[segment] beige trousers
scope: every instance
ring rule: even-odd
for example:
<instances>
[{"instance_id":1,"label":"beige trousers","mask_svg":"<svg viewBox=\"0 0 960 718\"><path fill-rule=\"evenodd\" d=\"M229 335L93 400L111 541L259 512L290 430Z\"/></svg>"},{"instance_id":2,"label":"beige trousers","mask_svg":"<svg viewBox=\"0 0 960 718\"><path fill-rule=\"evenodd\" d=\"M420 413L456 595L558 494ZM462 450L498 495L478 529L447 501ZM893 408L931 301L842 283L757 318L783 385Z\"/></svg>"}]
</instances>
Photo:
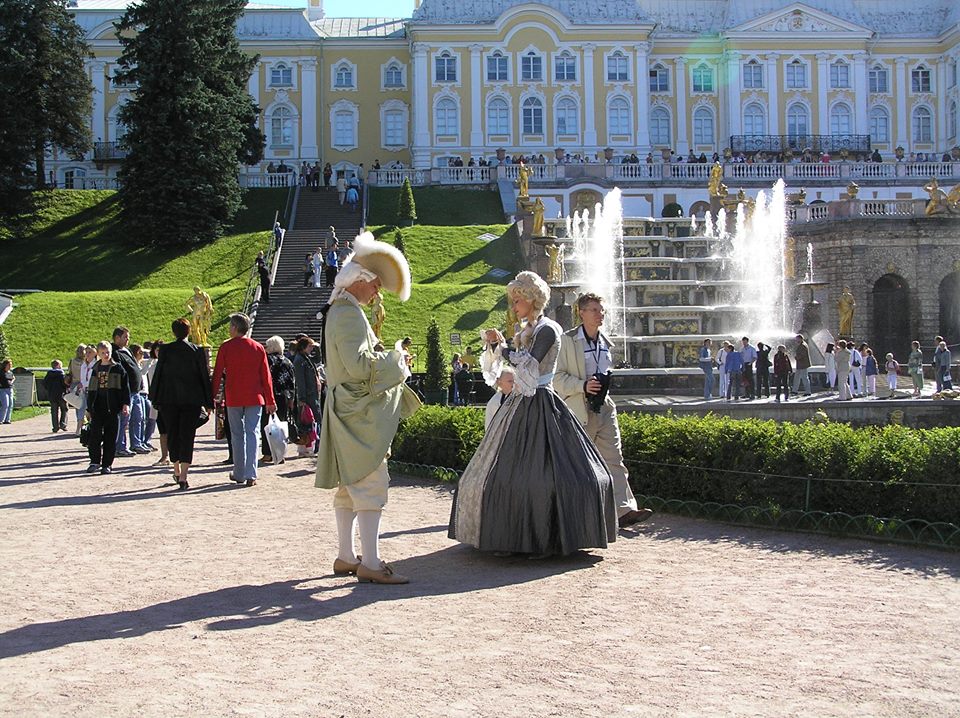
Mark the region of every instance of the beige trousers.
<instances>
[{"instance_id":1,"label":"beige trousers","mask_svg":"<svg viewBox=\"0 0 960 718\"><path fill-rule=\"evenodd\" d=\"M605 403L600 413L588 411L588 420L584 430L596 446L613 478L614 499L617 507L618 517L637 509L637 503L628 482L628 472L623 461L620 435L615 406Z\"/></svg>"},{"instance_id":2,"label":"beige trousers","mask_svg":"<svg viewBox=\"0 0 960 718\"><path fill-rule=\"evenodd\" d=\"M389 478L386 458L371 474L356 482L351 484L341 484L334 495L334 509L344 508L354 512L359 511L382 511L387 502L387 497Z\"/></svg>"}]
</instances>

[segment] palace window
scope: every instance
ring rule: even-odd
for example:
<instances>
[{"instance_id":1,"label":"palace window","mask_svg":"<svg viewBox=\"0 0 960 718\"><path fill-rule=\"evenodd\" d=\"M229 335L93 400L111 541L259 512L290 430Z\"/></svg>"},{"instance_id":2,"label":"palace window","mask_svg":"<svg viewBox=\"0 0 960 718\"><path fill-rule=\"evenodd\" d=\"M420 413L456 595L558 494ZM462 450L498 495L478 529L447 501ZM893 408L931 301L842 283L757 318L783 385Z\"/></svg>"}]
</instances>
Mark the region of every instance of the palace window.
<instances>
[{"instance_id":1,"label":"palace window","mask_svg":"<svg viewBox=\"0 0 960 718\"><path fill-rule=\"evenodd\" d=\"M890 122L889 115L885 108L877 106L872 109L869 117L871 141L878 143L885 143L889 142L889 128Z\"/></svg>"},{"instance_id":2,"label":"palace window","mask_svg":"<svg viewBox=\"0 0 960 718\"><path fill-rule=\"evenodd\" d=\"M794 104L789 107L787 114L787 124L788 136L793 138L804 137L809 134L809 114L807 109L804 105L798 104Z\"/></svg>"},{"instance_id":3,"label":"palace window","mask_svg":"<svg viewBox=\"0 0 960 718\"><path fill-rule=\"evenodd\" d=\"M347 63L341 63L336 69L334 87L340 89L354 88L354 82L353 67Z\"/></svg>"},{"instance_id":4,"label":"palace window","mask_svg":"<svg viewBox=\"0 0 960 718\"><path fill-rule=\"evenodd\" d=\"M887 93L889 90L888 73L887 69L880 65L874 65L869 71L868 79L869 89L869 93Z\"/></svg>"},{"instance_id":5,"label":"palace window","mask_svg":"<svg viewBox=\"0 0 960 718\"><path fill-rule=\"evenodd\" d=\"M911 73L911 91L915 93L926 93L931 92L931 71L922 65L915 69Z\"/></svg>"},{"instance_id":6,"label":"palace window","mask_svg":"<svg viewBox=\"0 0 960 718\"><path fill-rule=\"evenodd\" d=\"M457 82L457 58L453 56L450 52L445 51L435 58L435 82Z\"/></svg>"},{"instance_id":7,"label":"palace window","mask_svg":"<svg viewBox=\"0 0 960 718\"><path fill-rule=\"evenodd\" d=\"M270 133L271 143L271 147L292 147L294 143L293 140L293 118L291 110L289 108L281 106L276 108L271 114L271 129Z\"/></svg>"},{"instance_id":8,"label":"palace window","mask_svg":"<svg viewBox=\"0 0 960 718\"><path fill-rule=\"evenodd\" d=\"M799 60L794 60L786 65L786 86L790 89L803 89L807 87L807 66Z\"/></svg>"},{"instance_id":9,"label":"palace window","mask_svg":"<svg viewBox=\"0 0 960 718\"><path fill-rule=\"evenodd\" d=\"M543 107L541 101L536 98L528 98L523 102L522 111L522 121L521 125L523 134L528 134L539 135L543 134Z\"/></svg>"},{"instance_id":10,"label":"palace window","mask_svg":"<svg viewBox=\"0 0 960 718\"><path fill-rule=\"evenodd\" d=\"M650 92L664 93L670 91L669 72L662 64L656 64L649 70L649 76Z\"/></svg>"},{"instance_id":11,"label":"palace window","mask_svg":"<svg viewBox=\"0 0 960 718\"><path fill-rule=\"evenodd\" d=\"M509 108L507 102L501 98L495 98L488 104L487 111L487 135L506 135L510 134L510 127Z\"/></svg>"},{"instance_id":12,"label":"palace window","mask_svg":"<svg viewBox=\"0 0 960 718\"><path fill-rule=\"evenodd\" d=\"M610 135L631 135L630 109L626 100L622 98L615 98L610 103L608 110L608 126Z\"/></svg>"},{"instance_id":13,"label":"palace window","mask_svg":"<svg viewBox=\"0 0 960 718\"><path fill-rule=\"evenodd\" d=\"M830 65L830 87L834 89L844 89L850 87L850 66L843 62L836 62Z\"/></svg>"},{"instance_id":14,"label":"palace window","mask_svg":"<svg viewBox=\"0 0 960 718\"><path fill-rule=\"evenodd\" d=\"M697 145L713 145L715 141L714 124L714 117L712 112L708 108L701 107L696 110L694 114L694 143Z\"/></svg>"},{"instance_id":15,"label":"palace window","mask_svg":"<svg viewBox=\"0 0 960 718\"><path fill-rule=\"evenodd\" d=\"M556 135L574 135L578 133L578 109L576 104L572 99L564 98L558 104L556 110Z\"/></svg>"},{"instance_id":16,"label":"palace window","mask_svg":"<svg viewBox=\"0 0 960 718\"><path fill-rule=\"evenodd\" d=\"M607 81L612 82L625 82L629 80L629 70L627 57L621 51L616 51L607 57L606 63L607 67Z\"/></svg>"},{"instance_id":17,"label":"palace window","mask_svg":"<svg viewBox=\"0 0 960 718\"><path fill-rule=\"evenodd\" d=\"M356 144L355 129L355 116L353 112L341 110L335 113L334 118L334 145L338 147L354 147Z\"/></svg>"},{"instance_id":18,"label":"palace window","mask_svg":"<svg viewBox=\"0 0 960 718\"><path fill-rule=\"evenodd\" d=\"M554 58L555 81L576 81L576 60L569 52L565 51Z\"/></svg>"},{"instance_id":19,"label":"palace window","mask_svg":"<svg viewBox=\"0 0 960 718\"><path fill-rule=\"evenodd\" d=\"M270 78L270 86L275 87L288 87L292 86L292 68L285 63L276 63L271 69Z\"/></svg>"},{"instance_id":20,"label":"palace window","mask_svg":"<svg viewBox=\"0 0 960 718\"><path fill-rule=\"evenodd\" d=\"M543 80L543 76L542 57L532 50L521 57L521 80L527 82L539 82Z\"/></svg>"},{"instance_id":21,"label":"palace window","mask_svg":"<svg viewBox=\"0 0 960 718\"><path fill-rule=\"evenodd\" d=\"M756 60L751 60L743 66L743 87L746 89L759 89L763 88L763 66Z\"/></svg>"},{"instance_id":22,"label":"palace window","mask_svg":"<svg viewBox=\"0 0 960 718\"><path fill-rule=\"evenodd\" d=\"M930 110L925 107L918 107L913 112L912 118L913 134L913 141L919 143L928 143L932 142L932 116Z\"/></svg>"},{"instance_id":23,"label":"palace window","mask_svg":"<svg viewBox=\"0 0 960 718\"><path fill-rule=\"evenodd\" d=\"M843 135L850 134L852 130L852 116L850 108L846 104L838 103L831 108L829 120L830 124L830 133L833 135Z\"/></svg>"},{"instance_id":24,"label":"palace window","mask_svg":"<svg viewBox=\"0 0 960 718\"><path fill-rule=\"evenodd\" d=\"M951 102L948 111L948 119L947 132L949 137L956 137L960 128L958 128L958 107L956 102Z\"/></svg>"},{"instance_id":25,"label":"palace window","mask_svg":"<svg viewBox=\"0 0 960 718\"><path fill-rule=\"evenodd\" d=\"M63 176L64 178L63 189L85 189L86 170L82 168L69 168L64 171Z\"/></svg>"},{"instance_id":26,"label":"palace window","mask_svg":"<svg viewBox=\"0 0 960 718\"><path fill-rule=\"evenodd\" d=\"M390 110L384 113L384 145L387 147L400 147L406 145L406 114L400 110Z\"/></svg>"},{"instance_id":27,"label":"palace window","mask_svg":"<svg viewBox=\"0 0 960 718\"><path fill-rule=\"evenodd\" d=\"M744 108L744 135L762 135L767 134L765 112L762 106L757 103L753 103Z\"/></svg>"},{"instance_id":28,"label":"palace window","mask_svg":"<svg viewBox=\"0 0 960 718\"><path fill-rule=\"evenodd\" d=\"M504 82L508 80L508 59L498 51L487 57L487 82Z\"/></svg>"},{"instance_id":29,"label":"palace window","mask_svg":"<svg viewBox=\"0 0 960 718\"><path fill-rule=\"evenodd\" d=\"M402 88L404 85L402 67L397 63L391 63L384 69L384 88Z\"/></svg>"},{"instance_id":30,"label":"palace window","mask_svg":"<svg viewBox=\"0 0 960 718\"><path fill-rule=\"evenodd\" d=\"M668 147L671 145L671 135L670 116L666 109L662 108L656 108L650 113L649 122L649 129L650 141L652 145Z\"/></svg>"},{"instance_id":31,"label":"palace window","mask_svg":"<svg viewBox=\"0 0 960 718\"><path fill-rule=\"evenodd\" d=\"M458 116L458 112L456 104L452 99L444 98L437 103L435 110L435 128L437 136L454 136L458 134L459 127Z\"/></svg>"},{"instance_id":32,"label":"palace window","mask_svg":"<svg viewBox=\"0 0 960 718\"><path fill-rule=\"evenodd\" d=\"M714 77L712 68L704 64L696 66L693 70L693 91L698 92L709 93L714 91Z\"/></svg>"},{"instance_id":33,"label":"palace window","mask_svg":"<svg viewBox=\"0 0 960 718\"><path fill-rule=\"evenodd\" d=\"M955 87L958 83L958 64L960 64L956 59L950 65L950 87Z\"/></svg>"}]
</instances>

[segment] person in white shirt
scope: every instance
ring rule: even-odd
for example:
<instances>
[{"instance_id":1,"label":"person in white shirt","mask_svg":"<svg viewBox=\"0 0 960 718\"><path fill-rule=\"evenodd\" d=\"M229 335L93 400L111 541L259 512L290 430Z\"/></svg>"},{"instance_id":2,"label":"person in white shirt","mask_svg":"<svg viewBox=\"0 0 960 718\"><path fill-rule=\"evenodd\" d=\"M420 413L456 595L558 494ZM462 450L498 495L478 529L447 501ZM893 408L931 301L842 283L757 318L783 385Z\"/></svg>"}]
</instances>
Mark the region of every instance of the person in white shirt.
<instances>
[{"instance_id":1,"label":"person in white shirt","mask_svg":"<svg viewBox=\"0 0 960 718\"><path fill-rule=\"evenodd\" d=\"M732 345L728 342L723 342L720 349L717 354L716 361L718 368L720 381L719 392L720 398L726 397L729 379L729 376L725 368L725 360L727 355L732 349Z\"/></svg>"}]
</instances>

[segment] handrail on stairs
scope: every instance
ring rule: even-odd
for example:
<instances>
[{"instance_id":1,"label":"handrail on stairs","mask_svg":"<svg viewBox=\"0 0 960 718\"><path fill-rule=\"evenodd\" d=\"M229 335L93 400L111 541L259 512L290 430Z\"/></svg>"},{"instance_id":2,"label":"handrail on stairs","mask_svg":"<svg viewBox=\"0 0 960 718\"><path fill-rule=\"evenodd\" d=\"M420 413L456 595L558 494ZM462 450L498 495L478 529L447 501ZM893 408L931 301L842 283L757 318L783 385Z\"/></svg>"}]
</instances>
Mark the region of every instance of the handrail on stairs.
<instances>
[{"instance_id":1,"label":"handrail on stairs","mask_svg":"<svg viewBox=\"0 0 960 718\"><path fill-rule=\"evenodd\" d=\"M243 299L242 312L250 317L252 327L255 321L259 305L261 291L256 263L251 268ZM273 230L280 216L280 211L276 209L273 221L270 226L271 238L265 257L265 261L270 268L271 285L275 279L283 242L287 230L281 226L281 238L279 243L274 241ZM284 219L289 223L291 207L295 204L300 191L300 184L292 184L288 189L287 198L284 210Z\"/></svg>"}]
</instances>

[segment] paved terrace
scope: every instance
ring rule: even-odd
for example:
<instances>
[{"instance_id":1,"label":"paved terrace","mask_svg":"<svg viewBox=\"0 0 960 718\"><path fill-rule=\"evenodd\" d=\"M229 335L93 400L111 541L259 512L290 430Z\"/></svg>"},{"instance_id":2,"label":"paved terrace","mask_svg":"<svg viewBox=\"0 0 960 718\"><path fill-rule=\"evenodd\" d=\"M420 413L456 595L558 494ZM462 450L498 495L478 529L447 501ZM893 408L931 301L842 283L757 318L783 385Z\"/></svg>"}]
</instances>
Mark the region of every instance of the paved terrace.
<instances>
[{"instance_id":1,"label":"paved terrace","mask_svg":"<svg viewBox=\"0 0 960 718\"><path fill-rule=\"evenodd\" d=\"M621 536L609 549L542 561L494 558L446 539L450 488L397 478L385 517L382 553L413 580L408 586L363 585L331 574L335 537L330 494L312 488L312 463L298 459L265 470L257 488L237 488L225 482L224 447L203 435L189 493L172 492L168 473L149 467L155 455L119 460L113 476L85 475L85 455L72 435L49 433L47 416L4 426L0 439L0 603L0 715L7 716L491 716L957 716L960 631L960 555L859 541L757 530L662 515Z\"/></svg>"}]
</instances>

